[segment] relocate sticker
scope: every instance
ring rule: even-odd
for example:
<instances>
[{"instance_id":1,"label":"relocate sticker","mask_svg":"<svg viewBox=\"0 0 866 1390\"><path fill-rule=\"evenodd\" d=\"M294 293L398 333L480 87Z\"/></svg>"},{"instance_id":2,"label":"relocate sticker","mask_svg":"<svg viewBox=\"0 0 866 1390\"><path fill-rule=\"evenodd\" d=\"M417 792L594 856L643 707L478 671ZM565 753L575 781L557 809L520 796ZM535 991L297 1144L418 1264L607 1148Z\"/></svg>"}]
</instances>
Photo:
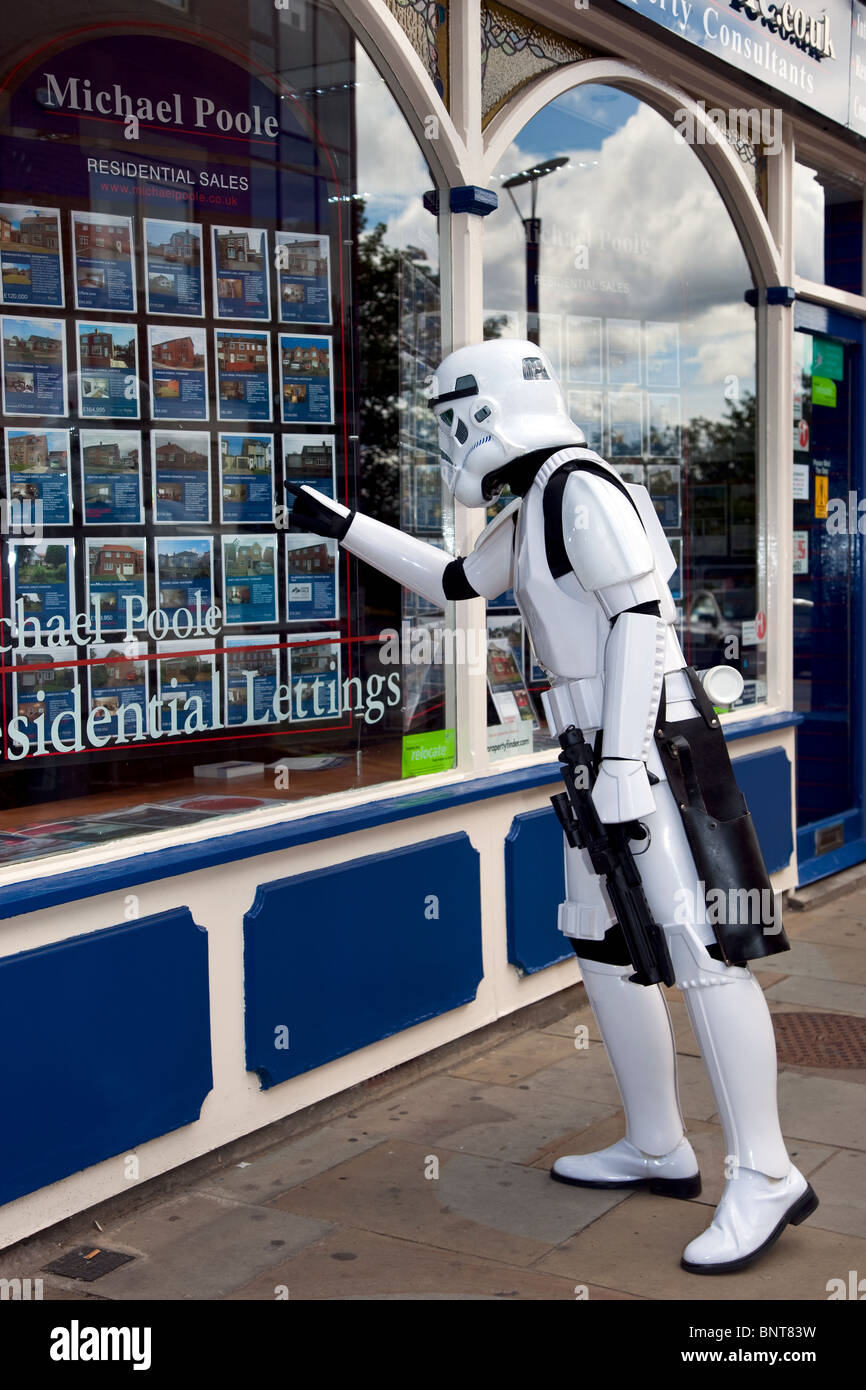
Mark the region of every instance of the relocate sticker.
<instances>
[{"instance_id":1,"label":"relocate sticker","mask_svg":"<svg viewBox=\"0 0 866 1390\"><path fill-rule=\"evenodd\" d=\"M442 730L404 736L402 742L402 777L408 777L448 770L454 766L456 746L455 729Z\"/></svg>"},{"instance_id":2,"label":"relocate sticker","mask_svg":"<svg viewBox=\"0 0 866 1390\"><path fill-rule=\"evenodd\" d=\"M811 396L813 404L829 408L835 408L837 403L836 382L828 378L813 375Z\"/></svg>"}]
</instances>

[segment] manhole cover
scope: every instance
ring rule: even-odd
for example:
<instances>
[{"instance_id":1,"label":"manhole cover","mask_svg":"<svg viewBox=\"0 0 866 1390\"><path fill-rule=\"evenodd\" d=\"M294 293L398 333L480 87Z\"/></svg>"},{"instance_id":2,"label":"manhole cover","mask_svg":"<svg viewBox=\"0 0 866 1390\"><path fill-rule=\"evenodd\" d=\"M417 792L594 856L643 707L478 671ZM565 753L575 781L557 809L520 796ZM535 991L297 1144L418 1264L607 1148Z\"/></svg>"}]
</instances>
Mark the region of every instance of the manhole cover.
<instances>
[{"instance_id":1,"label":"manhole cover","mask_svg":"<svg viewBox=\"0 0 866 1390\"><path fill-rule=\"evenodd\" d=\"M775 1013L773 1017L779 1062L787 1065L835 1068L853 1068L866 1067L866 1019L840 1014L800 1013Z\"/></svg>"},{"instance_id":2,"label":"manhole cover","mask_svg":"<svg viewBox=\"0 0 866 1390\"><path fill-rule=\"evenodd\" d=\"M91 1246L83 1246L67 1253L43 1267L43 1271L59 1274L69 1278L92 1282L122 1265L133 1260L135 1256Z\"/></svg>"}]
</instances>

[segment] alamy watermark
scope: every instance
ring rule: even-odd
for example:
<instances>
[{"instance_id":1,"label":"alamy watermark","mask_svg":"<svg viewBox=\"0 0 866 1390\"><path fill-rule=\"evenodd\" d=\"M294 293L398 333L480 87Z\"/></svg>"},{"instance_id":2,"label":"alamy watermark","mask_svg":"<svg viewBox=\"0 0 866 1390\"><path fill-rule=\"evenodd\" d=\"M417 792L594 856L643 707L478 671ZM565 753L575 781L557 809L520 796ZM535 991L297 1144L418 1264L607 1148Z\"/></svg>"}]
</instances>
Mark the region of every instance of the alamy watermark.
<instances>
[{"instance_id":1,"label":"alamy watermark","mask_svg":"<svg viewBox=\"0 0 866 1390\"><path fill-rule=\"evenodd\" d=\"M782 112L780 108L730 108L708 107L700 99L695 105L703 119L696 118L693 110L681 108L674 113L675 139L694 146L717 144L727 141L762 146L762 152L769 156L779 155L782 147Z\"/></svg>"}]
</instances>

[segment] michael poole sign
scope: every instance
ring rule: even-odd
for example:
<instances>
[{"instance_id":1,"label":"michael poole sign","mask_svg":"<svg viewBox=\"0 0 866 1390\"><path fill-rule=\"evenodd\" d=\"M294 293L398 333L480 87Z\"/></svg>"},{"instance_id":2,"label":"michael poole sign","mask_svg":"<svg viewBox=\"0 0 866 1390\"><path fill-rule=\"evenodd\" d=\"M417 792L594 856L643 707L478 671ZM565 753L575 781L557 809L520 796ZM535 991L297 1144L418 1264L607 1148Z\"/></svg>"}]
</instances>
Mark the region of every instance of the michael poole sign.
<instances>
[{"instance_id":1,"label":"michael poole sign","mask_svg":"<svg viewBox=\"0 0 866 1390\"><path fill-rule=\"evenodd\" d=\"M849 123L849 86L854 16L864 12L857 0L773 0L625 0L621 3L738 68L745 76L764 82L843 125Z\"/></svg>"}]
</instances>

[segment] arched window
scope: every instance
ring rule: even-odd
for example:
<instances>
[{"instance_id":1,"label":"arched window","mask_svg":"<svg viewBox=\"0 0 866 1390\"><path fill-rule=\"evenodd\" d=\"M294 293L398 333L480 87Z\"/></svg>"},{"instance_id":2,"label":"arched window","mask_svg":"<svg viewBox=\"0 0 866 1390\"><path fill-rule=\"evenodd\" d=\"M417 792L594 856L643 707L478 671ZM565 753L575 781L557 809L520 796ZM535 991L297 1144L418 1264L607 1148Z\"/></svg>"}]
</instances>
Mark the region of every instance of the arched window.
<instances>
[{"instance_id":1,"label":"arched window","mask_svg":"<svg viewBox=\"0 0 866 1390\"><path fill-rule=\"evenodd\" d=\"M678 603L681 641L688 660L699 669L725 661L739 667L745 679L744 704L765 698L764 657L754 622L762 606L756 558L756 328L749 263L725 206L704 164L675 127L643 101L612 86L586 83L553 100L529 120L500 159L490 184L499 194L499 208L484 221L484 336L528 336L547 352L558 374L573 417L594 449L616 466L625 479L645 483L680 564L671 585ZM490 625L508 631L520 652L537 719L544 718L538 695L545 677L523 645L519 619L507 593L492 609Z\"/></svg>"}]
</instances>

